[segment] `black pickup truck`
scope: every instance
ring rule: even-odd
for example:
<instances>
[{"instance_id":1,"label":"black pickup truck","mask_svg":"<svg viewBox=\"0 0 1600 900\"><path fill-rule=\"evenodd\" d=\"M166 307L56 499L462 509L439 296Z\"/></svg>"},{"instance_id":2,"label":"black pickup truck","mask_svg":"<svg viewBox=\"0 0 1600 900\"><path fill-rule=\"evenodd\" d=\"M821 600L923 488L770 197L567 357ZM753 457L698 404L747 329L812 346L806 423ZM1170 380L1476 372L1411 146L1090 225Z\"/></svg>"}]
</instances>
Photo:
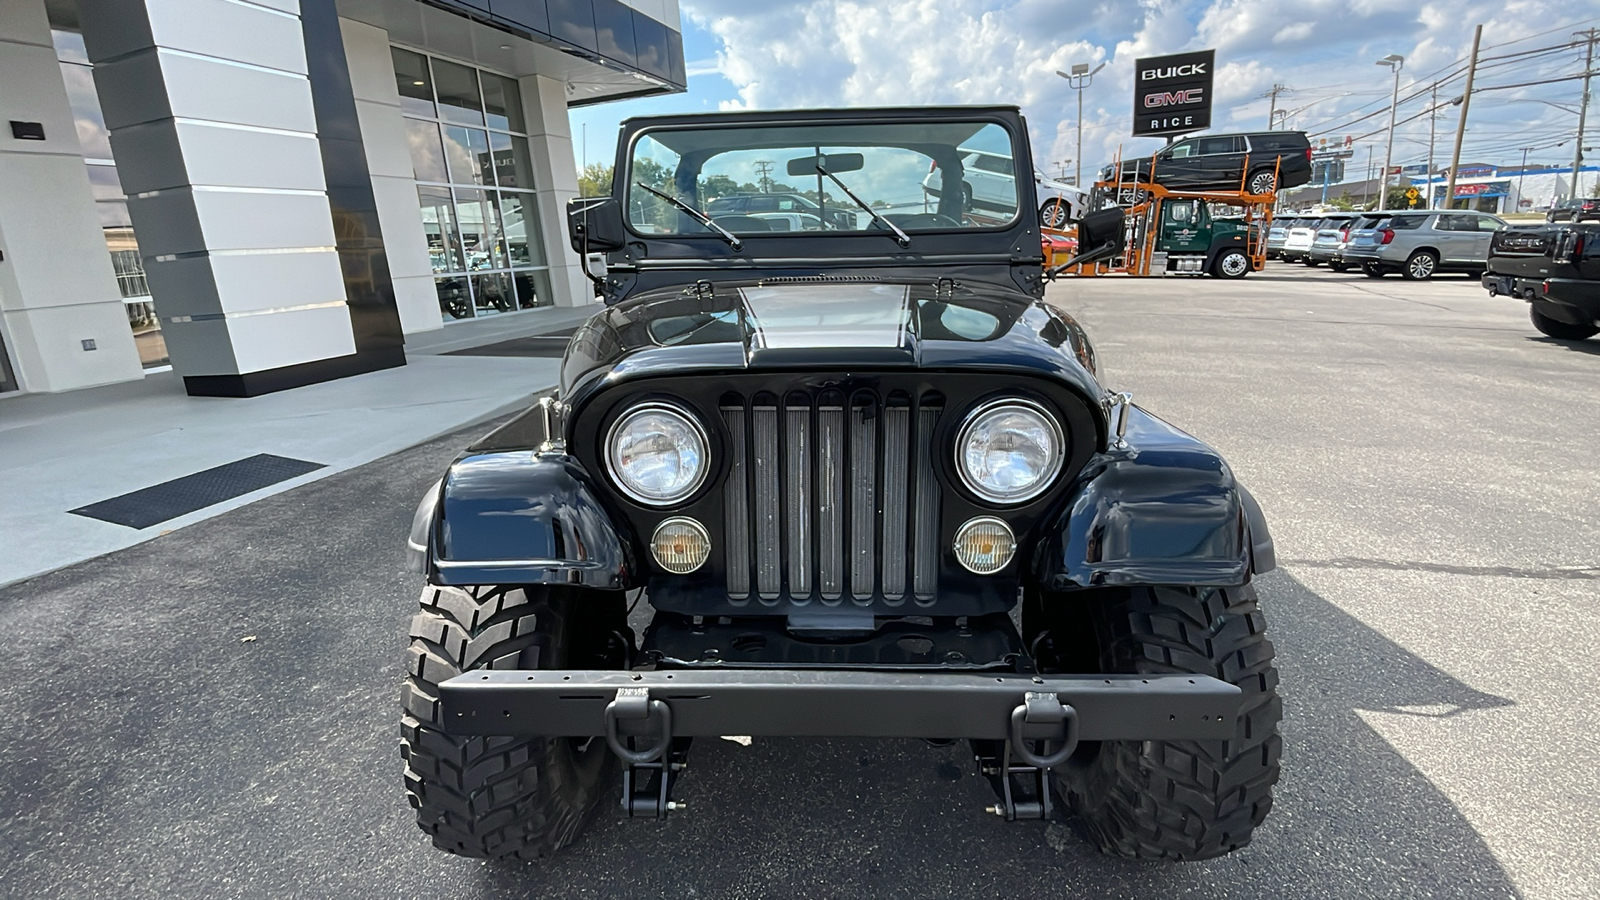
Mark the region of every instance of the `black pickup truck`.
<instances>
[{"instance_id":1,"label":"black pickup truck","mask_svg":"<svg viewBox=\"0 0 1600 900\"><path fill-rule=\"evenodd\" d=\"M1493 295L1512 295L1530 303L1530 317L1535 328L1549 337L1579 341L1600 333L1600 225L1580 224L1547 224L1502 228L1493 235L1482 285Z\"/></svg>"}]
</instances>

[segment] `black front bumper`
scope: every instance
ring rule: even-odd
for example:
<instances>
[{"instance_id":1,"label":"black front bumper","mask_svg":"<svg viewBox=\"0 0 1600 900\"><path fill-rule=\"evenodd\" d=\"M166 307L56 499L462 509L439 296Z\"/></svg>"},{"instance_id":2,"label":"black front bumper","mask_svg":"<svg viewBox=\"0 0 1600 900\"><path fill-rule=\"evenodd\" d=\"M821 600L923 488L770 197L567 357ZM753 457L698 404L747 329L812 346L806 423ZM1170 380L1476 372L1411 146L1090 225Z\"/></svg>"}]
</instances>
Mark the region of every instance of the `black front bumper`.
<instances>
[{"instance_id":1,"label":"black front bumper","mask_svg":"<svg viewBox=\"0 0 1600 900\"><path fill-rule=\"evenodd\" d=\"M726 669L655 671L476 670L450 679L439 685L440 720L445 731L458 735L535 735L557 737L662 735L662 718L670 737L716 736L926 738L1004 740L1011 736L1018 710L1043 696L1052 696L1074 717L1077 740L1226 740L1234 737L1242 690L1218 679L1197 675L1042 675L848 670Z\"/></svg>"}]
</instances>

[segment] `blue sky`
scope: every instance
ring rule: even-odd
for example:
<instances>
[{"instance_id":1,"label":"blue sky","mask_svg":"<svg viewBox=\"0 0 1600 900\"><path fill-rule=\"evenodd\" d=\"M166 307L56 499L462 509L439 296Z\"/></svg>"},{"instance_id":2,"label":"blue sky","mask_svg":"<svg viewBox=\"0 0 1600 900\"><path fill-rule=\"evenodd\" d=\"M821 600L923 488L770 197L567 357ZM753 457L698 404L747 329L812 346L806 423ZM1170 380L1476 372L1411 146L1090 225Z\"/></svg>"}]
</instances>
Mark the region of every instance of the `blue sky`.
<instances>
[{"instance_id":1,"label":"blue sky","mask_svg":"<svg viewBox=\"0 0 1600 900\"><path fill-rule=\"evenodd\" d=\"M1083 163L1086 175L1117 154L1151 153L1162 141L1130 137L1134 58L1215 47L1218 67L1212 130L1261 129L1267 124L1269 101L1260 95L1276 84L1287 85L1278 106L1289 111L1289 126L1332 139L1354 138L1353 176L1363 176L1369 153L1381 165L1392 74L1374 61L1391 53L1404 56L1393 164L1423 163L1428 157L1430 85L1441 81L1433 144L1436 167L1447 164L1459 109L1447 101L1461 93L1474 24L1484 23L1483 64L1473 101L1462 161L1517 162L1527 146L1530 160L1571 165L1580 81L1508 87L1581 73L1583 53L1570 32L1600 23L1600 7L1563 0L1160 0L764 0L682 0L683 34L690 78L688 93L573 110L571 119L580 162L612 161L617 123L626 116L723 109L957 103L1015 103L1028 115L1036 164L1054 175L1075 154L1076 110L1074 92L1053 72L1077 62L1108 63L1085 94ZM1591 105L1589 146L1600 145L1600 110Z\"/></svg>"}]
</instances>

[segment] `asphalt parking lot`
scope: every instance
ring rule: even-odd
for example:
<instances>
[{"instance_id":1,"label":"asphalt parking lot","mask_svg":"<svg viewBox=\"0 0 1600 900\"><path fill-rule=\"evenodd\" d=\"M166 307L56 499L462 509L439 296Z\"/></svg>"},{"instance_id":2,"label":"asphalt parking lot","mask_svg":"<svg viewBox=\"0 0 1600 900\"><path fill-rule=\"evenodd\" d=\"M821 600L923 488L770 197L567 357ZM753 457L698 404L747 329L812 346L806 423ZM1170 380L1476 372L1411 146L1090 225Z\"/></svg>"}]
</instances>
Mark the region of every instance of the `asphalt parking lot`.
<instances>
[{"instance_id":1,"label":"asphalt parking lot","mask_svg":"<svg viewBox=\"0 0 1600 900\"><path fill-rule=\"evenodd\" d=\"M402 571L402 540L416 498L471 434L455 435L287 492L121 552L0 590L0 633L7 635L13 684L0 698L11 738L0 746L0 884L6 897L1316 897L1593 897L1600 893L1600 560L1600 469L1600 342L1553 342L1532 332L1524 307L1454 275L1418 284L1274 264L1243 281L1080 279L1052 286L1050 298L1090 328L1107 384L1219 447L1261 502L1274 528L1281 569L1258 582L1283 671L1285 764L1275 810L1251 846L1222 860L1190 865L1139 864L1097 856L1064 823L1008 825L982 811L993 799L960 748L834 740L700 742L679 792L690 810L665 823L623 821L608 809L567 854L544 865L469 862L436 854L412 823L399 780L397 670L420 579Z\"/></svg>"}]
</instances>

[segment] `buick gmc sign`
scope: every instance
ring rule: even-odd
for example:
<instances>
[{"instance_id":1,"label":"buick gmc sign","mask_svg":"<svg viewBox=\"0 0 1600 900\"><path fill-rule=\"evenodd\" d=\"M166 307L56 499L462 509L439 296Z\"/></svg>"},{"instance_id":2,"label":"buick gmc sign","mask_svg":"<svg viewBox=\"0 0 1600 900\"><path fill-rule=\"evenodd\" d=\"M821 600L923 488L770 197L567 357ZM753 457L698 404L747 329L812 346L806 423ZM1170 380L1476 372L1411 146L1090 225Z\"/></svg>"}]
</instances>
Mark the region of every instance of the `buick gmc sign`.
<instances>
[{"instance_id":1,"label":"buick gmc sign","mask_svg":"<svg viewBox=\"0 0 1600 900\"><path fill-rule=\"evenodd\" d=\"M1136 60L1133 135L1138 136L1184 133L1209 128L1211 115L1215 50L1205 50Z\"/></svg>"}]
</instances>

